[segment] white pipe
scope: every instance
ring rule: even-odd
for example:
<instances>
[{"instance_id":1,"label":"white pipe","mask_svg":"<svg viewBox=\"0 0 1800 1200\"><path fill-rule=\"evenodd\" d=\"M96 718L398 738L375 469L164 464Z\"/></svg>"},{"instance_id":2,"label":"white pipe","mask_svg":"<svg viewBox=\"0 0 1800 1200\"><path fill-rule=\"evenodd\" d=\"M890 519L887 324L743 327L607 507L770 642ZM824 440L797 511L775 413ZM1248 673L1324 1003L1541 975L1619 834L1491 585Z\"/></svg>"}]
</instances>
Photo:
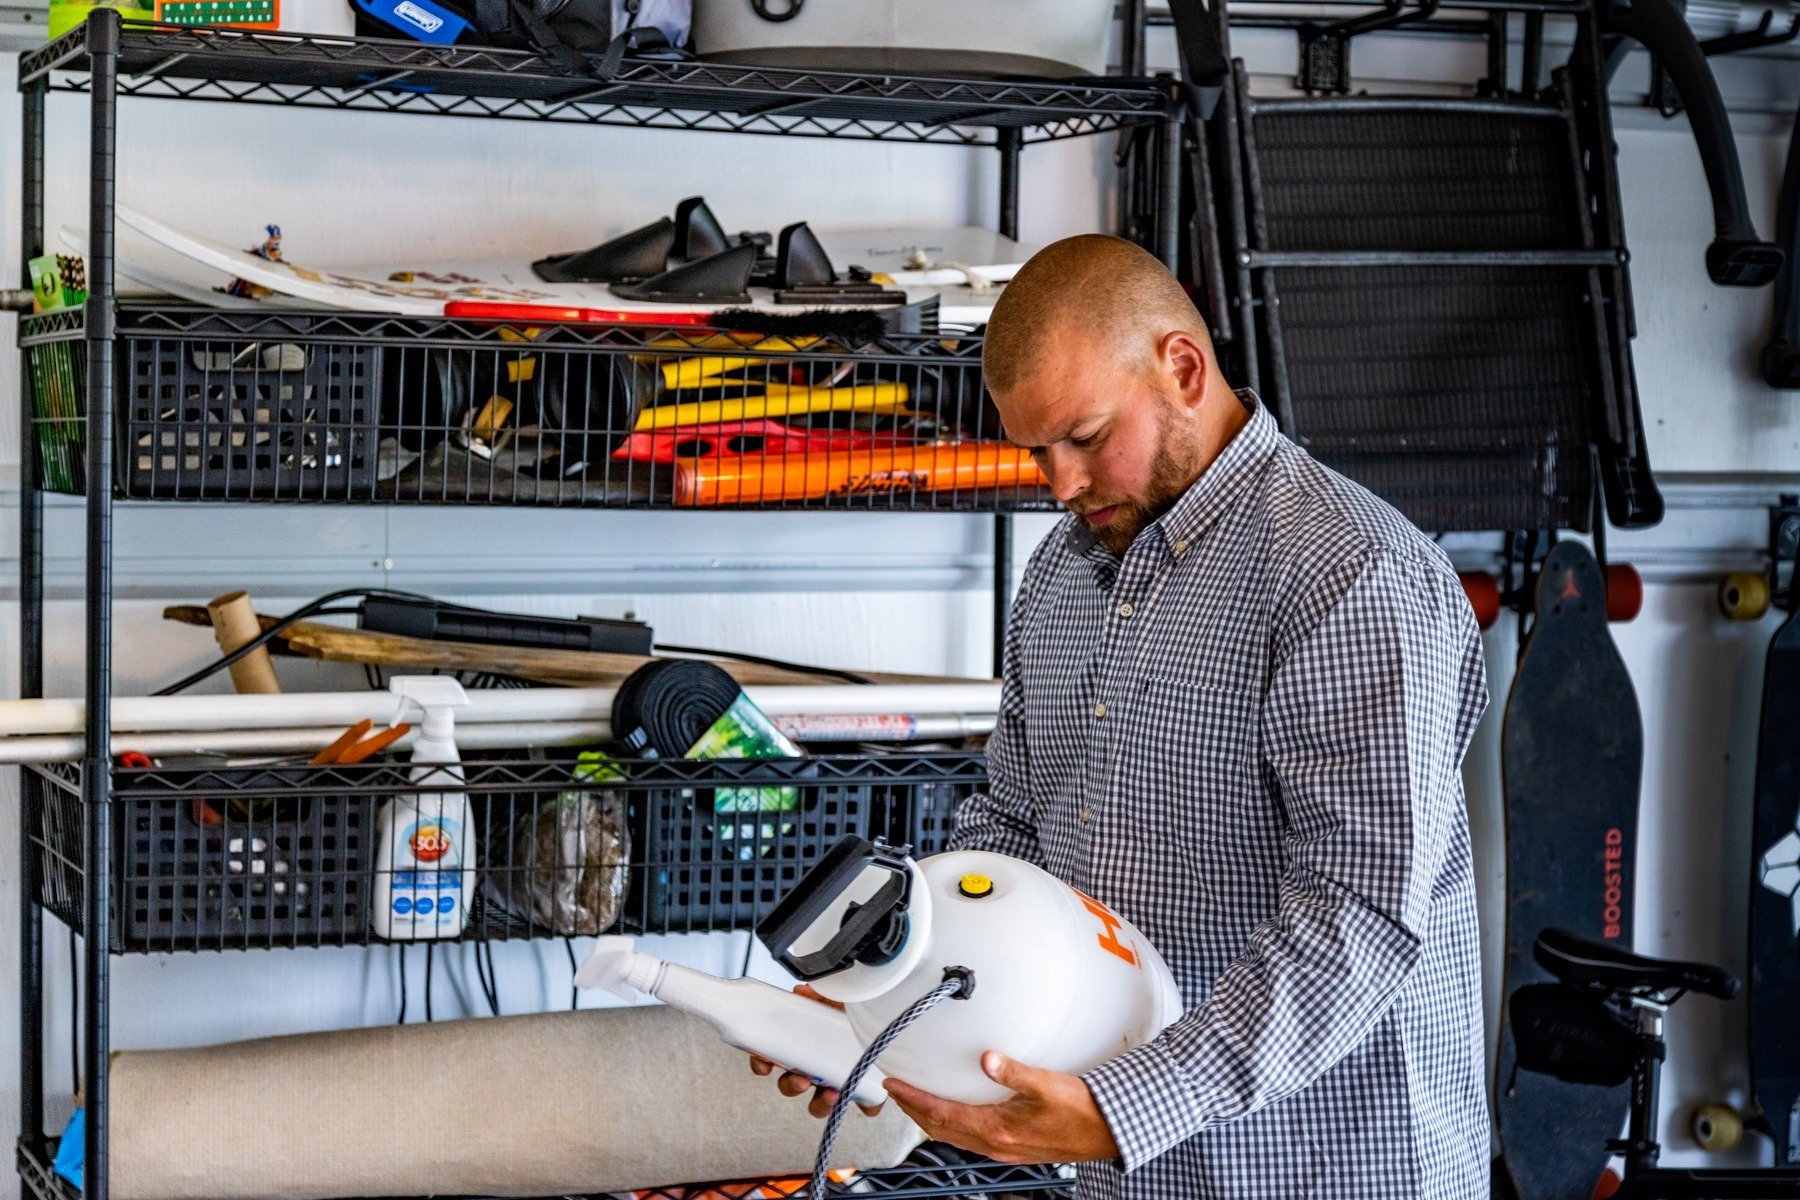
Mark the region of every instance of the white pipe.
<instances>
[{"instance_id":1,"label":"white pipe","mask_svg":"<svg viewBox=\"0 0 1800 1200\"><path fill-rule=\"evenodd\" d=\"M129 733L114 742L115 754L134 750L153 756L189 752L277 754L314 752L331 743L343 730L336 726L271 729L239 729ZM610 736L610 722L492 723L457 729L458 748L468 750L576 745L600 741ZM85 741L80 735L58 734L0 738L0 764L41 763L80 761ZM400 753L410 749L417 736L416 730L402 738L395 747Z\"/></svg>"},{"instance_id":2,"label":"white pipe","mask_svg":"<svg viewBox=\"0 0 1800 1200\"><path fill-rule=\"evenodd\" d=\"M132 749L153 756L185 752L249 754L280 754L313 752L331 743L343 730L335 726L193 731L131 732L120 737L113 748L118 754ZM904 741L966 737L991 732L995 722L991 714L962 714L909 718L880 713L846 716L778 718L775 723L790 736L802 740ZM611 736L610 722L599 721L493 722L458 727L458 747L465 751L592 744ZM0 738L0 764L71 762L81 759L85 742L80 735L56 734ZM410 749L417 735L411 732L394 747L402 754Z\"/></svg>"},{"instance_id":3,"label":"white pipe","mask_svg":"<svg viewBox=\"0 0 1800 1200\"><path fill-rule=\"evenodd\" d=\"M121 697L112 702L112 728L114 733L347 726L365 718L385 726L406 719L407 702L390 692L362 692L150 697ZM753 701L769 716L860 715L891 712L928 716L997 711L999 683L849 686L765 686L746 689ZM489 723L609 720L615 688L528 688L470 690L468 706L456 711L457 727ZM72 733L84 729L86 704L81 699L0 700L0 737Z\"/></svg>"}]
</instances>

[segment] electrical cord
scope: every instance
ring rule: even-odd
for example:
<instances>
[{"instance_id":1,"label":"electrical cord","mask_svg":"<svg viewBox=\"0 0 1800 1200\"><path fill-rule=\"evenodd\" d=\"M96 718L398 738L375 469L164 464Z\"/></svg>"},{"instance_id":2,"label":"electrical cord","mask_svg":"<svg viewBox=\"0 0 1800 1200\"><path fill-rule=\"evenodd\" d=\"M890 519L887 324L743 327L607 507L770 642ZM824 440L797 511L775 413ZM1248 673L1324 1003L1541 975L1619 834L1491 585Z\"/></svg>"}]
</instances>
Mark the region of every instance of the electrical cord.
<instances>
[{"instance_id":1,"label":"electrical cord","mask_svg":"<svg viewBox=\"0 0 1800 1200\"><path fill-rule=\"evenodd\" d=\"M428 1024L434 1021L433 1005L433 987L434 943L428 942L426 946L425 965L424 1000L425 1016Z\"/></svg>"},{"instance_id":2,"label":"electrical cord","mask_svg":"<svg viewBox=\"0 0 1800 1200\"><path fill-rule=\"evenodd\" d=\"M781 659L714 649L667 644L661 644L656 648L677 653L703 655L838 679L857 685L872 685L873 681L867 677L851 672L838 669L795 663Z\"/></svg>"},{"instance_id":3,"label":"electrical cord","mask_svg":"<svg viewBox=\"0 0 1800 1200\"><path fill-rule=\"evenodd\" d=\"M395 946L397 956L399 983L399 995L400 1005L396 1023L404 1025L406 1021L408 1003L405 947L403 943Z\"/></svg>"},{"instance_id":4,"label":"electrical cord","mask_svg":"<svg viewBox=\"0 0 1800 1200\"><path fill-rule=\"evenodd\" d=\"M573 939L566 937L563 939L571 971L570 1010L576 1010L579 1006L579 990L574 978L578 971L577 960L573 946Z\"/></svg>"},{"instance_id":5,"label":"electrical cord","mask_svg":"<svg viewBox=\"0 0 1800 1200\"><path fill-rule=\"evenodd\" d=\"M809 1200L825 1200L829 1168L842 1120L862 1079L899 1035L943 1001L952 998L965 999L974 993L975 974L966 968L953 966L945 969L943 981L897 1016L866 1048L845 1080L827 1118L812 1176Z\"/></svg>"},{"instance_id":6,"label":"electrical cord","mask_svg":"<svg viewBox=\"0 0 1800 1200\"><path fill-rule=\"evenodd\" d=\"M152 693L158 697L176 694L218 673L278 637L295 623L313 616L342 615L360 615L360 607L329 608L336 601L353 598L384 597L438 603L435 598L416 593L382 588L350 588L320 596L281 618L242 646L172 684ZM700 647L664 645L661 649L679 653L705 655L842 680L849 683L867 685L874 681L852 672L797 663L780 659ZM464 605L448 605L465 613L504 618L518 615Z\"/></svg>"},{"instance_id":7,"label":"electrical cord","mask_svg":"<svg viewBox=\"0 0 1800 1200\"><path fill-rule=\"evenodd\" d=\"M491 952L491 941L483 940L475 943L473 947L476 973L485 999L491 1015L496 1016L500 1015L497 993L497 982L492 975Z\"/></svg>"},{"instance_id":8,"label":"electrical cord","mask_svg":"<svg viewBox=\"0 0 1800 1200\"><path fill-rule=\"evenodd\" d=\"M341 600L377 596L417 600L432 600L419 594L388 589L359 587L340 590L318 597L280 619L245 644L203 668L153 694L159 696L171 695L184 690L222 670L277 637L293 624L310 616L331 615L352 615L360 612L359 608L329 609L329 605Z\"/></svg>"},{"instance_id":9,"label":"electrical cord","mask_svg":"<svg viewBox=\"0 0 1800 1200\"><path fill-rule=\"evenodd\" d=\"M485 941L480 944L487 961L487 971L491 989L490 1000L490 1008L494 1016L502 1015L499 1000L498 980L496 967L493 958L493 941Z\"/></svg>"}]
</instances>

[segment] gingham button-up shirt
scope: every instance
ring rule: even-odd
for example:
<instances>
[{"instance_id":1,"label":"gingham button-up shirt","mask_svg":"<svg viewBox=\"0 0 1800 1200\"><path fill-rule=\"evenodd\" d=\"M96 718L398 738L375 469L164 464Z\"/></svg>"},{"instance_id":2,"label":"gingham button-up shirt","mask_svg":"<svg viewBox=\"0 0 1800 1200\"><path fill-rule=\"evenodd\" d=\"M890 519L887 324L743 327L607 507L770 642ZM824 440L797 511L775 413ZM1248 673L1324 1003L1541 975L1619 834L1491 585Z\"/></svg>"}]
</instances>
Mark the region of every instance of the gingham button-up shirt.
<instances>
[{"instance_id":1,"label":"gingham button-up shirt","mask_svg":"<svg viewBox=\"0 0 1800 1200\"><path fill-rule=\"evenodd\" d=\"M1253 395L1242 395L1254 416L1190 490L1117 559L1071 517L1040 545L1022 581L1009 630L1000 721L989 744L990 792L965 804L954 844L1030 859L1121 912L1157 946L1179 982L1187 1012L1159 1037L1085 1076L1122 1152L1119 1162L1081 1164L1077 1196L1173 1200L1486 1198L1489 1156L1475 893L1459 763L1488 696L1473 613L1444 554L1383 501L1317 463L1283 435Z\"/></svg>"}]
</instances>

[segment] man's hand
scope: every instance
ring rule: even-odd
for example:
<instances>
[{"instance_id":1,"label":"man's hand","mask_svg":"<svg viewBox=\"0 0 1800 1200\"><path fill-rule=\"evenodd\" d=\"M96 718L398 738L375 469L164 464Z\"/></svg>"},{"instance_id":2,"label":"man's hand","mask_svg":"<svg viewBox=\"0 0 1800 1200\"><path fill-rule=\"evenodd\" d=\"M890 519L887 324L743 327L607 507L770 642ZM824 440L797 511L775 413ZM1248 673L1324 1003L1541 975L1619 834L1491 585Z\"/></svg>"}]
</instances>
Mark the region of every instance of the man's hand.
<instances>
[{"instance_id":1,"label":"man's hand","mask_svg":"<svg viewBox=\"0 0 1800 1200\"><path fill-rule=\"evenodd\" d=\"M981 1057L984 1073L1016 1094L998 1103L976 1107L938 1097L896 1079L886 1079L885 1087L898 1105L930 1137L1008 1164L1032 1164L1115 1159L1120 1152L1112 1133L1088 1087L1080 1077L1023 1065L992 1049Z\"/></svg>"},{"instance_id":2,"label":"man's hand","mask_svg":"<svg viewBox=\"0 0 1800 1200\"><path fill-rule=\"evenodd\" d=\"M839 1095L838 1089L815 1084L811 1078L800 1073L784 1070L777 1082L778 1089L785 1096L798 1097L810 1089L814 1092L808 1104L808 1113L817 1118L826 1118ZM762 1077L771 1074L780 1065L752 1053L750 1060L752 1072ZM826 999L808 985L800 984L795 989L796 993L841 1011L844 1004ZM881 1111L883 1105L858 1105L866 1115L875 1116Z\"/></svg>"}]
</instances>

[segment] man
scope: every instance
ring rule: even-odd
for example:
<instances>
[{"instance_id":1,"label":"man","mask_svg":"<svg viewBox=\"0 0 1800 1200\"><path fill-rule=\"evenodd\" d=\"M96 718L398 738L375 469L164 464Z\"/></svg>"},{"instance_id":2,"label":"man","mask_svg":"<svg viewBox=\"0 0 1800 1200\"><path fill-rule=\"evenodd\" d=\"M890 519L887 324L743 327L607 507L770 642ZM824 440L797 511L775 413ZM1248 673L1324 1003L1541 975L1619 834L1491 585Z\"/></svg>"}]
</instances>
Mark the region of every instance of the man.
<instances>
[{"instance_id":1,"label":"man","mask_svg":"<svg viewBox=\"0 0 1800 1200\"><path fill-rule=\"evenodd\" d=\"M1079 1200L1485 1198L1488 1156L1474 884L1459 765L1487 695L1476 624L1448 559L1386 503L1317 463L1283 435L1255 397L1228 387L1199 314L1169 272L1136 245L1086 235L1059 242L1034 257L1008 286L988 326L983 369L1010 441L1029 447L1068 516L1033 554L1011 616L999 724L989 744L990 791L964 806L954 843L1029 859L1118 910L1162 952L1182 988L1187 1013L1155 1040L1075 1078L987 1053L982 1067L1016 1095L995 1106L963 1106L890 1079L888 1092L929 1135L1008 1162L1077 1161ZM807 1081L787 1074L781 1090L798 1095Z\"/></svg>"}]
</instances>

